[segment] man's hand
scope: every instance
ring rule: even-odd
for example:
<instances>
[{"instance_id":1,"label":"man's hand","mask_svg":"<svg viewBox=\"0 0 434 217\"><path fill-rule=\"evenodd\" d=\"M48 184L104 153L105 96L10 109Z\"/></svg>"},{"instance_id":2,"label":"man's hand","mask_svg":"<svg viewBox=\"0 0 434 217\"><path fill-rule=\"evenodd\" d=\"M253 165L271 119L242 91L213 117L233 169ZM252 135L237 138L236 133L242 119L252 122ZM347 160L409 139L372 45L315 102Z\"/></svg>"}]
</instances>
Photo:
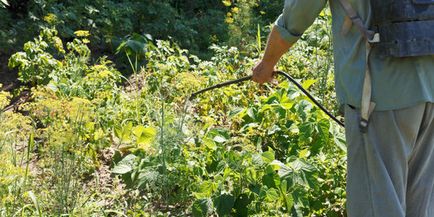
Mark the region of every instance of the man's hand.
<instances>
[{"instance_id":1,"label":"man's hand","mask_svg":"<svg viewBox=\"0 0 434 217\"><path fill-rule=\"evenodd\" d=\"M261 84L272 81L273 79L273 73L275 70L274 65L273 65L262 60L263 61L258 62L256 66L253 69L253 75L252 80L260 84Z\"/></svg>"},{"instance_id":2,"label":"man's hand","mask_svg":"<svg viewBox=\"0 0 434 217\"><path fill-rule=\"evenodd\" d=\"M253 75L252 80L261 84L272 81L273 79L273 73L275 70L275 66L281 57L292 45L283 39L275 26L273 28L268 38L267 45L265 49L264 55L262 59L253 69Z\"/></svg>"}]
</instances>

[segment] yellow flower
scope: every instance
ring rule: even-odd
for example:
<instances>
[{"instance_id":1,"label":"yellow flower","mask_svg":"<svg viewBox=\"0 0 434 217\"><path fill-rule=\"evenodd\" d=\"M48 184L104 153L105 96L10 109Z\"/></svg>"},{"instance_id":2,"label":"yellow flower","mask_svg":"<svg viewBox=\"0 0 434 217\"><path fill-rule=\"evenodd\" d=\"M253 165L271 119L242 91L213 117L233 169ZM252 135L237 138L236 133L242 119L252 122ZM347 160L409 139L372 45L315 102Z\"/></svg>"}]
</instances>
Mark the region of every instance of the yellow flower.
<instances>
[{"instance_id":1,"label":"yellow flower","mask_svg":"<svg viewBox=\"0 0 434 217\"><path fill-rule=\"evenodd\" d=\"M111 72L107 70L102 70L104 71L99 72L99 74L98 74L100 78L107 78L112 76L112 73Z\"/></svg>"},{"instance_id":2,"label":"yellow flower","mask_svg":"<svg viewBox=\"0 0 434 217\"><path fill-rule=\"evenodd\" d=\"M236 13L235 14L239 12L240 9L238 7L234 7L231 9L232 13Z\"/></svg>"},{"instance_id":3,"label":"yellow flower","mask_svg":"<svg viewBox=\"0 0 434 217\"><path fill-rule=\"evenodd\" d=\"M228 7L232 5L230 4L232 4L230 0L223 0L222 3L226 6Z\"/></svg>"},{"instance_id":4,"label":"yellow flower","mask_svg":"<svg viewBox=\"0 0 434 217\"><path fill-rule=\"evenodd\" d=\"M58 19L56 15L52 13L48 13L47 15L43 17L43 20L49 24L52 25L56 25L54 24L58 23Z\"/></svg>"},{"instance_id":5,"label":"yellow flower","mask_svg":"<svg viewBox=\"0 0 434 217\"><path fill-rule=\"evenodd\" d=\"M230 17L227 17L225 20L226 23L231 24L234 22L234 19Z\"/></svg>"},{"instance_id":6,"label":"yellow flower","mask_svg":"<svg viewBox=\"0 0 434 217\"><path fill-rule=\"evenodd\" d=\"M79 31L75 31L74 34L78 37L86 37L90 36L90 35L89 31L81 30L77 30Z\"/></svg>"}]
</instances>

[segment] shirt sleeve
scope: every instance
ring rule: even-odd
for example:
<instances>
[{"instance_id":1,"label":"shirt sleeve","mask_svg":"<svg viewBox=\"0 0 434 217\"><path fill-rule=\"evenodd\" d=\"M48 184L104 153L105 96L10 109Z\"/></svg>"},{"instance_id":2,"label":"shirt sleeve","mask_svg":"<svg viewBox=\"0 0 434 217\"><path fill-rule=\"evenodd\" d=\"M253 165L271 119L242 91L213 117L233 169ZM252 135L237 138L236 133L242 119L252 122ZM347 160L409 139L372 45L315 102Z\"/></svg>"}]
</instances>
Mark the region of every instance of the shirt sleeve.
<instances>
[{"instance_id":1,"label":"shirt sleeve","mask_svg":"<svg viewBox=\"0 0 434 217\"><path fill-rule=\"evenodd\" d=\"M308 27L312 25L316 18L325 6L327 0L285 0L284 8L282 13L275 22L275 26L282 37L284 39L291 44L295 43L300 37Z\"/></svg>"}]
</instances>

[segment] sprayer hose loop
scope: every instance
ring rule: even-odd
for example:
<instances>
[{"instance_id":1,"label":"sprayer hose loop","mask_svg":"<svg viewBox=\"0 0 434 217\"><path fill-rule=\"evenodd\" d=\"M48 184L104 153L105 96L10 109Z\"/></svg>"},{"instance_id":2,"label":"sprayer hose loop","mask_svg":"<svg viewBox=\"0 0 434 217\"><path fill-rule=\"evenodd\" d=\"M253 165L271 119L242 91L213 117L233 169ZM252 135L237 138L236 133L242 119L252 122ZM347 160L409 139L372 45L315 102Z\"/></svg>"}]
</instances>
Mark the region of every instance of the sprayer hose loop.
<instances>
[{"instance_id":1,"label":"sprayer hose loop","mask_svg":"<svg viewBox=\"0 0 434 217\"><path fill-rule=\"evenodd\" d=\"M276 71L273 73L284 77L290 81L292 83L306 95L313 103L325 113L333 120L341 126L344 127L344 123L339 120L329 111L320 103L299 83L293 78L288 74L282 71ZM250 80L252 79L252 75L244 77L243 77L239 79L229 81L218 84L201 90L194 93L190 96L189 100L193 99L198 95L211 90L239 83Z\"/></svg>"}]
</instances>

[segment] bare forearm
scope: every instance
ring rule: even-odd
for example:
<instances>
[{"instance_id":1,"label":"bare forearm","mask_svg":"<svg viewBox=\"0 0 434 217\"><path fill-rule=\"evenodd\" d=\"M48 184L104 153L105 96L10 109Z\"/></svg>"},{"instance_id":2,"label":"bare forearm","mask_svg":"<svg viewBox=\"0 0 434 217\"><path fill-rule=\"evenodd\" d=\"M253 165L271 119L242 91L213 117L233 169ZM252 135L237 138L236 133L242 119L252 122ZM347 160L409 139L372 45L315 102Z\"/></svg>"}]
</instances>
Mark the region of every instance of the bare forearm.
<instances>
[{"instance_id":1,"label":"bare forearm","mask_svg":"<svg viewBox=\"0 0 434 217\"><path fill-rule=\"evenodd\" d=\"M263 58L257 64L253 69L253 80L261 84L272 80L274 68L277 63L284 53L288 51L288 50L292 45L283 39L275 26L273 28L268 38L267 45L264 54Z\"/></svg>"},{"instance_id":2,"label":"bare forearm","mask_svg":"<svg viewBox=\"0 0 434 217\"><path fill-rule=\"evenodd\" d=\"M262 61L264 61L272 65L273 66L275 66L284 53L285 54L292 45L283 39L278 31L276 27L273 27L271 32L268 38L267 44L264 55L262 59Z\"/></svg>"}]
</instances>

